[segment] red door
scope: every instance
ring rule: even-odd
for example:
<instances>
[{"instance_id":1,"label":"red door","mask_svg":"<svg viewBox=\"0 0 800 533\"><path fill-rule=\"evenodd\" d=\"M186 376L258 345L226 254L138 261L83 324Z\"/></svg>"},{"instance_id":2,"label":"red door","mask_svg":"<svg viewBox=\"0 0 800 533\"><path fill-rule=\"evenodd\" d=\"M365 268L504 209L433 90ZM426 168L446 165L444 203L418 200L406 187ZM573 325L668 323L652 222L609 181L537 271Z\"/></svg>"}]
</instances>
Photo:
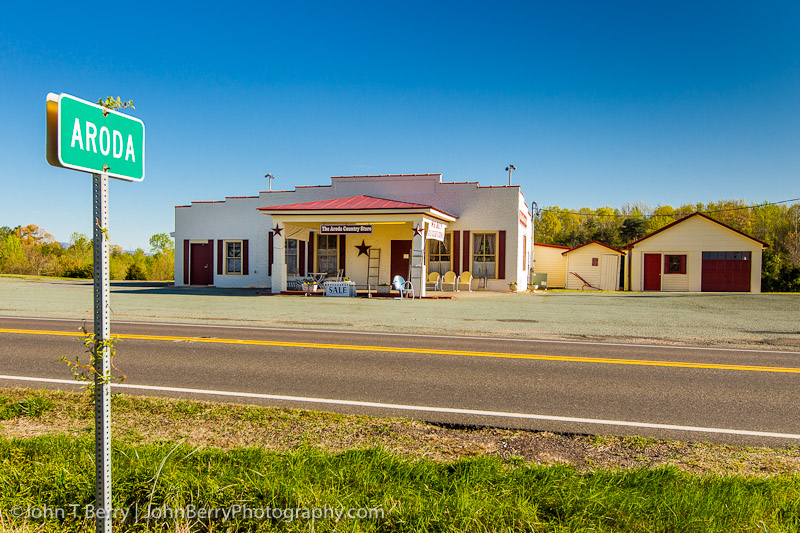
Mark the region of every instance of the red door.
<instances>
[{"instance_id":1,"label":"red door","mask_svg":"<svg viewBox=\"0 0 800 533\"><path fill-rule=\"evenodd\" d=\"M398 275L401 276L408 281L411 254L412 242L411 240L391 240L391 256L390 271L391 279Z\"/></svg>"},{"instance_id":2,"label":"red door","mask_svg":"<svg viewBox=\"0 0 800 533\"><path fill-rule=\"evenodd\" d=\"M701 291L706 292L749 292L751 276L751 252L703 252L702 268Z\"/></svg>"},{"instance_id":3,"label":"red door","mask_svg":"<svg viewBox=\"0 0 800 533\"><path fill-rule=\"evenodd\" d=\"M648 291L661 291L661 254L644 254L644 286L643 290Z\"/></svg>"},{"instance_id":4,"label":"red door","mask_svg":"<svg viewBox=\"0 0 800 533\"><path fill-rule=\"evenodd\" d=\"M211 285L213 282L213 253L212 244L191 243L190 256L190 285Z\"/></svg>"}]
</instances>

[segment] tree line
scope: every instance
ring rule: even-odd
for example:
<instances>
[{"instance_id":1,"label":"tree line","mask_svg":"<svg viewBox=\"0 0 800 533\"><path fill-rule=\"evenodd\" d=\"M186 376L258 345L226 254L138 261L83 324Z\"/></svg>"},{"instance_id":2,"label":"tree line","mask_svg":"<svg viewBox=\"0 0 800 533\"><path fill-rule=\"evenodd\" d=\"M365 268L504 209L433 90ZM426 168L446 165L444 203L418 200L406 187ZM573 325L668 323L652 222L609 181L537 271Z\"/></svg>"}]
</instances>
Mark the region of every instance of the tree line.
<instances>
[{"instance_id":1,"label":"tree line","mask_svg":"<svg viewBox=\"0 0 800 533\"><path fill-rule=\"evenodd\" d=\"M6 226L0 227L0 273L78 278L93 278L93 240L81 233L73 233L67 246L62 246L53 236L34 224L12 228ZM126 252L118 245L110 245L110 278L116 280L172 280L174 276L174 245L168 234L160 233L150 237L150 254L139 248L132 253Z\"/></svg>"},{"instance_id":2,"label":"tree line","mask_svg":"<svg viewBox=\"0 0 800 533\"><path fill-rule=\"evenodd\" d=\"M576 211L555 206L542 208L535 216L535 242L575 247L595 240L616 248L620 248L677 220L698 212L768 244L768 248L764 250L762 268L762 291L800 292L800 204L760 204L750 205L742 200L724 200L718 202L687 204L675 208L668 205L651 208L645 203L626 204L620 208L602 207L597 209L583 208Z\"/></svg>"}]
</instances>

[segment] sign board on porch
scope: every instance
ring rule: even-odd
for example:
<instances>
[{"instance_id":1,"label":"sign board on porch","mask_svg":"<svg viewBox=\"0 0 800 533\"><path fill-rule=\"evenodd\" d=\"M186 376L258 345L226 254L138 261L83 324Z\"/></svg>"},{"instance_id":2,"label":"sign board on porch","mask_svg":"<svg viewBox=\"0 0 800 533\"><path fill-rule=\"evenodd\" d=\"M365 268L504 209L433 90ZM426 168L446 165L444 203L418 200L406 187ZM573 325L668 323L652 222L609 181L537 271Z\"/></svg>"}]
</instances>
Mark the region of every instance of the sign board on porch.
<instances>
[{"instance_id":1,"label":"sign board on porch","mask_svg":"<svg viewBox=\"0 0 800 533\"><path fill-rule=\"evenodd\" d=\"M144 177L144 123L138 119L64 93L57 95L50 93L47 99L47 158L50 165L98 174L105 173L110 177L130 181L142 181Z\"/></svg>"},{"instance_id":2,"label":"sign board on porch","mask_svg":"<svg viewBox=\"0 0 800 533\"><path fill-rule=\"evenodd\" d=\"M427 238L444 242L445 232L445 224L435 221L430 221L428 224Z\"/></svg>"},{"instance_id":3,"label":"sign board on porch","mask_svg":"<svg viewBox=\"0 0 800 533\"><path fill-rule=\"evenodd\" d=\"M320 227L320 234L324 235L339 234L373 234L373 226L370 224L355 224L349 225L341 224L337 225L321 224Z\"/></svg>"},{"instance_id":4,"label":"sign board on porch","mask_svg":"<svg viewBox=\"0 0 800 533\"><path fill-rule=\"evenodd\" d=\"M355 283L350 281L332 282L324 282L324 284L326 297L355 297L356 295Z\"/></svg>"}]
</instances>

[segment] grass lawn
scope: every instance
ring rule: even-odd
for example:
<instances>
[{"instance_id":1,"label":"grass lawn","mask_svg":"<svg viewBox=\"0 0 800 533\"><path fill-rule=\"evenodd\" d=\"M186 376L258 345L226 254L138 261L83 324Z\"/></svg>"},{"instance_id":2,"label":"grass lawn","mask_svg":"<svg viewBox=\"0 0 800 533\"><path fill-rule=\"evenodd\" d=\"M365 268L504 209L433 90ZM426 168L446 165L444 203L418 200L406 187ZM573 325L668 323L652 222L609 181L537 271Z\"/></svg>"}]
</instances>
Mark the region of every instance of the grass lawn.
<instances>
[{"instance_id":1,"label":"grass lawn","mask_svg":"<svg viewBox=\"0 0 800 533\"><path fill-rule=\"evenodd\" d=\"M489 428L447 428L406 420L327 414L308 411L118 395L113 398L114 500L117 531L765 531L800 531L800 449L756 449L665 441L545 434ZM0 531L93 531L85 511L93 502L93 429L91 401L85 394L21 389L0 389ZM350 511L361 516L333 515Z\"/></svg>"}]
</instances>

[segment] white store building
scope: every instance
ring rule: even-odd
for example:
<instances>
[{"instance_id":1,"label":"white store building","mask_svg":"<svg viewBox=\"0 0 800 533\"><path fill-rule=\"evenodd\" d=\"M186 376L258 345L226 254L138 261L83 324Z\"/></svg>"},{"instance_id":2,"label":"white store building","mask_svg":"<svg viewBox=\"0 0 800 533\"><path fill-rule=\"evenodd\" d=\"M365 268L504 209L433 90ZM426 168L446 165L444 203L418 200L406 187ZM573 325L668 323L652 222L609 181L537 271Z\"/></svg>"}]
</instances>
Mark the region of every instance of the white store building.
<instances>
[{"instance_id":1,"label":"white store building","mask_svg":"<svg viewBox=\"0 0 800 533\"><path fill-rule=\"evenodd\" d=\"M350 176L332 177L330 186L298 186L292 191L262 191L258 196L226 197L224 201L196 202L175 208L175 285L270 288L276 294L313 273L334 276L342 274L363 288L390 282L396 274L412 282L418 295L424 295L427 274L469 271L475 279L472 287L506 291L513 281L521 290L527 287L528 257L532 241L530 214L519 186L481 186L476 182L443 182L441 174Z\"/></svg>"}]
</instances>

